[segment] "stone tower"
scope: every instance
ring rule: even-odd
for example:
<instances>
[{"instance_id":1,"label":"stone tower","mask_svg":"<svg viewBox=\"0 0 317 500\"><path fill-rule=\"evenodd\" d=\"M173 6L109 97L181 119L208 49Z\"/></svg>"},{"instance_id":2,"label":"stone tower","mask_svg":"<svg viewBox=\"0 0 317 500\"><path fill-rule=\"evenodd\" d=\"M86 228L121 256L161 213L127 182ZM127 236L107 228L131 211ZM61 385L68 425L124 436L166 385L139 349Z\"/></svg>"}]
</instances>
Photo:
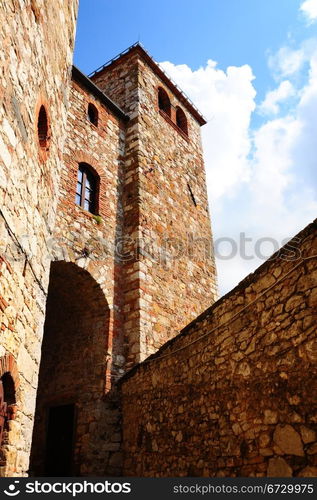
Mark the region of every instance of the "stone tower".
<instances>
[{"instance_id":1,"label":"stone tower","mask_svg":"<svg viewBox=\"0 0 317 500\"><path fill-rule=\"evenodd\" d=\"M215 265L212 250L212 242L200 129L205 123L204 118L179 88L175 85L142 47L137 43L94 73L91 80L129 115L130 119L127 125L123 196L124 218L124 264L123 268L124 304L124 333L127 346L127 368L144 359L177 333L217 298Z\"/></svg>"},{"instance_id":2,"label":"stone tower","mask_svg":"<svg viewBox=\"0 0 317 500\"><path fill-rule=\"evenodd\" d=\"M69 81L77 12L77 0L58 0L51 2L44 0L0 0L0 217L0 321L1 329L0 352L0 475L18 476L25 475L28 469L43 330L50 264L50 243L55 222L68 101Z\"/></svg>"}]
</instances>

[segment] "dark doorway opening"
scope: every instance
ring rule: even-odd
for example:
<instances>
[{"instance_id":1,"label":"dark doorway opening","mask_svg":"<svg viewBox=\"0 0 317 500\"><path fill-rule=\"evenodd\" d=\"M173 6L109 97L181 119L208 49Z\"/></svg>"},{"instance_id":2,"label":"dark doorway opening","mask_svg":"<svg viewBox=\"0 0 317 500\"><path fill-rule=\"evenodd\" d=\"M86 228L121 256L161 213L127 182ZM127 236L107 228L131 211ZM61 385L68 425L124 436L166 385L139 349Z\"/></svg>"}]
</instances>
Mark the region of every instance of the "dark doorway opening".
<instances>
[{"instance_id":1,"label":"dark doorway opening","mask_svg":"<svg viewBox=\"0 0 317 500\"><path fill-rule=\"evenodd\" d=\"M74 438L75 416L75 405L72 404L52 407L48 409L47 439L46 444L45 471L46 475L50 477L64 477L73 475L73 452Z\"/></svg>"},{"instance_id":2,"label":"dark doorway opening","mask_svg":"<svg viewBox=\"0 0 317 500\"><path fill-rule=\"evenodd\" d=\"M109 307L100 286L87 271L74 264L59 261L52 263L49 283L37 396L30 465L29 476L82 476L92 469L98 448L96 428L105 391L107 354L109 323Z\"/></svg>"}]
</instances>

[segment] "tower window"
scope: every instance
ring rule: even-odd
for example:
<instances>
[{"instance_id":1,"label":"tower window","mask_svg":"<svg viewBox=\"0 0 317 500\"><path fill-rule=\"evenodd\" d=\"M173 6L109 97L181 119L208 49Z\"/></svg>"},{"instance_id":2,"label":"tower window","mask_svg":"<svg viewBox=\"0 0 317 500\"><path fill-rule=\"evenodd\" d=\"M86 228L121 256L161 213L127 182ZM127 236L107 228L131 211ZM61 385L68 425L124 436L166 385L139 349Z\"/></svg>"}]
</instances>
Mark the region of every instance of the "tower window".
<instances>
[{"instance_id":1,"label":"tower window","mask_svg":"<svg viewBox=\"0 0 317 500\"><path fill-rule=\"evenodd\" d=\"M76 197L75 200L77 205L88 211L92 213L96 213L97 208L97 199L98 177L92 171L90 165L83 163L79 164L77 179Z\"/></svg>"},{"instance_id":2,"label":"tower window","mask_svg":"<svg viewBox=\"0 0 317 500\"><path fill-rule=\"evenodd\" d=\"M89 103L88 106L88 119L91 123L97 127L98 125L98 111L96 107L91 103Z\"/></svg>"},{"instance_id":3,"label":"tower window","mask_svg":"<svg viewBox=\"0 0 317 500\"><path fill-rule=\"evenodd\" d=\"M190 196L195 207L197 207L197 203L194 195L190 185L188 182L187 185L189 192Z\"/></svg>"},{"instance_id":4,"label":"tower window","mask_svg":"<svg viewBox=\"0 0 317 500\"><path fill-rule=\"evenodd\" d=\"M158 105L160 110L164 112L170 117L171 117L171 105L170 100L166 92L163 88L160 87L158 90Z\"/></svg>"},{"instance_id":5,"label":"tower window","mask_svg":"<svg viewBox=\"0 0 317 500\"><path fill-rule=\"evenodd\" d=\"M179 107L177 107L176 110L176 123L179 128L187 135L188 135L188 130L187 119L185 114L183 110Z\"/></svg>"},{"instance_id":6,"label":"tower window","mask_svg":"<svg viewBox=\"0 0 317 500\"><path fill-rule=\"evenodd\" d=\"M46 149L48 146L48 119L46 110L44 106L42 105L39 112L38 116L38 120L37 127L39 144L41 149Z\"/></svg>"}]
</instances>

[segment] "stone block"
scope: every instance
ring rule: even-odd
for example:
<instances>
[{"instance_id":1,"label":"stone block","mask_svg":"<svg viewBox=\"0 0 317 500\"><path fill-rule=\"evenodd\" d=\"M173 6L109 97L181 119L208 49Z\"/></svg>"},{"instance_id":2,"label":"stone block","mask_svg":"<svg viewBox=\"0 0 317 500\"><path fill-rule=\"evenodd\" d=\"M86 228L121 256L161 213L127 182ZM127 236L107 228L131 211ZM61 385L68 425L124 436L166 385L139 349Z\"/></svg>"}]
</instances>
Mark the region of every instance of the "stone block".
<instances>
[{"instance_id":1,"label":"stone block","mask_svg":"<svg viewBox=\"0 0 317 500\"><path fill-rule=\"evenodd\" d=\"M293 427L287 424L286 426L280 425L277 426L274 432L273 439L277 445L285 454L289 455L304 456L304 452L302 442L300 436Z\"/></svg>"},{"instance_id":2,"label":"stone block","mask_svg":"<svg viewBox=\"0 0 317 500\"><path fill-rule=\"evenodd\" d=\"M289 465L284 459L280 457L275 457L277 458L272 458L269 460L267 472L267 477L292 477L293 473L292 469Z\"/></svg>"}]
</instances>

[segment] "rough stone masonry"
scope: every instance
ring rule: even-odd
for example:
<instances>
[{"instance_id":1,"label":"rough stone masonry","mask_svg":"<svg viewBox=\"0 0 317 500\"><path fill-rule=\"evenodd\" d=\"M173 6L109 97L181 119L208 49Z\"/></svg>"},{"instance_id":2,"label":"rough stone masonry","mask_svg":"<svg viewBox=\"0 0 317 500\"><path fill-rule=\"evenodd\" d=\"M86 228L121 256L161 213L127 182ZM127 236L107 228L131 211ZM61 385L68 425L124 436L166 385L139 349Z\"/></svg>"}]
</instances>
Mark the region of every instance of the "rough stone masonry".
<instances>
[{"instance_id":1,"label":"rough stone masonry","mask_svg":"<svg viewBox=\"0 0 317 500\"><path fill-rule=\"evenodd\" d=\"M0 0L0 255L0 474L6 476L39 475L55 476L150 475L311 475L316 473L316 433L314 339L316 273L313 259L302 264L286 261L269 263L217 304L217 289L200 129L205 122L203 116L138 43L95 72L90 79L71 64L78 1ZM315 225L305 229L299 248L305 256L315 245ZM119 387L117 382L132 368ZM245 306L246 314L237 314ZM146 359L158 351L158 357Z\"/></svg>"},{"instance_id":2,"label":"rough stone masonry","mask_svg":"<svg viewBox=\"0 0 317 500\"><path fill-rule=\"evenodd\" d=\"M190 324L176 337L167 343L155 354L137 366L122 378L124 465L124 474L140 476L239 476L302 477L317 476L317 343L316 330L317 308L317 220L269 260Z\"/></svg>"},{"instance_id":3,"label":"rough stone masonry","mask_svg":"<svg viewBox=\"0 0 317 500\"><path fill-rule=\"evenodd\" d=\"M28 469L34 414L45 310L46 294L49 280L50 256L49 246L55 222L64 141L68 102L70 67L72 58L77 6L77 0L47 2L43 0L0 0L0 229L0 363L1 368L0 377L4 390L5 404L11 408L5 424L0 455L0 475L24 475ZM39 139L38 120L41 109L45 134Z\"/></svg>"}]
</instances>

